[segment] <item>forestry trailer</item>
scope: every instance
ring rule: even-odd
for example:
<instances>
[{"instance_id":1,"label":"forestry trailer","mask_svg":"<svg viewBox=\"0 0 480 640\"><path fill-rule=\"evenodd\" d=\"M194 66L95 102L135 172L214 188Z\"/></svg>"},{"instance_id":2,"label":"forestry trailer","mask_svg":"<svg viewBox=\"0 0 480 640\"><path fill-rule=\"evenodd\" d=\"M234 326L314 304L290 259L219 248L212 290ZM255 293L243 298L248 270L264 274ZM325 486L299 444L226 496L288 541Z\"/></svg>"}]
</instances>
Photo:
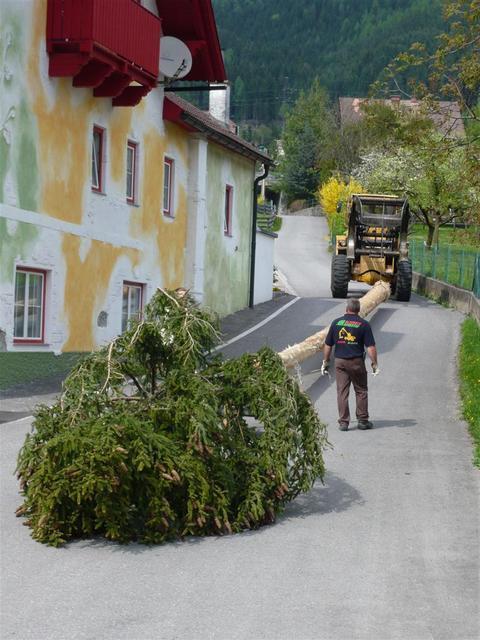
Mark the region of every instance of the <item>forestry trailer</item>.
<instances>
[{"instance_id":1,"label":"forestry trailer","mask_svg":"<svg viewBox=\"0 0 480 640\"><path fill-rule=\"evenodd\" d=\"M347 204L347 231L345 235L337 235L336 240L335 254L332 259L331 282L331 291L334 298L347 298L349 280L363 282L372 285L379 280L388 282L399 301L408 301L411 295L412 273L411 261L408 256L408 243L407 238L410 215L408 201L397 196L370 194L355 194L350 197Z\"/></svg>"}]
</instances>

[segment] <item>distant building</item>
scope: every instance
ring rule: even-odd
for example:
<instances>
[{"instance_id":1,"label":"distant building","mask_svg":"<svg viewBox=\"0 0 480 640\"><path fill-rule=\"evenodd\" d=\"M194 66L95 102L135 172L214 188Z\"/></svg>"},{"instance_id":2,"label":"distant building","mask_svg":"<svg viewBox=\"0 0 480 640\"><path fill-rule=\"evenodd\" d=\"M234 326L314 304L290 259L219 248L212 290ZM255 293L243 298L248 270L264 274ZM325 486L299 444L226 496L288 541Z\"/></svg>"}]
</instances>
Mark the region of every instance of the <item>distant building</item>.
<instances>
[{"instance_id":1,"label":"distant building","mask_svg":"<svg viewBox=\"0 0 480 640\"><path fill-rule=\"evenodd\" d=\"M249 300L254 177L258 165L272 163L269 157L237 136L228 122L223 124L164 89L158 67L162 35L176 36L189 47L194 62L186 79L201 82L222 82L227 79L210 0L1 0L0 49L2 57L0 67L0 350L85 351L109 341L137 317L158 287L189 287L199 300L223 316L246 306Z\"/></svg>"},{"instance_id":2,"label":"distant building","mask_svg":"<svg viewBox=\"0 0 480 640\"><path fill-rule=\"evenodd\" d=\"M457 138L465 137L465 129L459 105L456 101L440 101L438 104L438 110L428 114L440 132L448 137ZM362 103L367 102L372 100L366 98L350 97L340 97L339 101L340 121L342 126L351 123L358 122L364 116L361 107ZM379 100L374 100L374 102L380 102L393 108L400 108L418 112L421 108L421 102L415 99L403 100L398 97L392 97L391 99Z\"/></svg>"}]
</instances>

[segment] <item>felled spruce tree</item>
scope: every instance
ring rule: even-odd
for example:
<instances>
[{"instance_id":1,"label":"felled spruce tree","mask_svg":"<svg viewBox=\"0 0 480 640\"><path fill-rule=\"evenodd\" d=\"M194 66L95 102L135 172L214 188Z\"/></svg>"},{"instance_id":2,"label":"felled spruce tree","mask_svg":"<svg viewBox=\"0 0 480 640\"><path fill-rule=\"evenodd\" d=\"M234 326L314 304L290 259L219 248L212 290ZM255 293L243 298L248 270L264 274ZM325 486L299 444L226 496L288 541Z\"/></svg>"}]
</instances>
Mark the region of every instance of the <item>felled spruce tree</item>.
<instances>
[{"instance_id":1,"label":"felled spruce tree","mask_svg":"<svg viewBox=\"0 0 480 640\"><path fill-rule=\"evenodd\" d=\"M324 473L322 452L327 443L325 429L310 402L286 371L277 354L268 348L227 361L208 355L218 339L215 317L196 306L189 294L158 290L146 308L143 318L105 347L86 357L66 379L62 398L52 407L39 408L33 428L19 453L17 470L25 500L16 513L25 516L35 539L55 546L73 538L98 535L123 542L136 540L147 543L158 543L183 536L231 533L273 522L277 513L300 492L308 491Z\"/></svg>"}]
</instances>

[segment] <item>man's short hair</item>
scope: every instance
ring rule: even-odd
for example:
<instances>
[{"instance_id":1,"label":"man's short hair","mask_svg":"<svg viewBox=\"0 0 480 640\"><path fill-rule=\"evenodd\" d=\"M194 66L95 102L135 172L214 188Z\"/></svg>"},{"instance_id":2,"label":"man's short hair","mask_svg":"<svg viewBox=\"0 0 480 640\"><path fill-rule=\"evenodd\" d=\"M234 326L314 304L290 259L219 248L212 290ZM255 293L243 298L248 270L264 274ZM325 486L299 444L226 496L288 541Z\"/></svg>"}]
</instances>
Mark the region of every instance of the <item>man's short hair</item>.
<instances>
[{"instance_id":1,"label":"man's short hair","mask_svg":"<svg viewBox=\"0 0 480 640\"><path fill-rule=\"evenodd\" d=\"M347 302L346 310L349 312L355 313L357 314L360 310L360 303L358 299L356 298L350 298Z\"/></svg>"}]
</instances>

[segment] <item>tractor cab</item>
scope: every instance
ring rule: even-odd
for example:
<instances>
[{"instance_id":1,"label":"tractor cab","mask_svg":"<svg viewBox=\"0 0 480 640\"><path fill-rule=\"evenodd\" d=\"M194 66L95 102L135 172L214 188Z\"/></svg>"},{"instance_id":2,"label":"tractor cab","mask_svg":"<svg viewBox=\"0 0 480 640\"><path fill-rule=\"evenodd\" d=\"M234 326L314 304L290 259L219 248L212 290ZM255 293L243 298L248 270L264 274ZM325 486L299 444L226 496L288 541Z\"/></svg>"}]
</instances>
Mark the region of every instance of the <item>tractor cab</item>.
<instances>
[{"instance_id":1,"label":"tractor cab","mask_svg":"<svg viewBox=\"0 0 480 640\"><path fill-rule=\"evenodd\" d=\"M398 300L409 300L411 291L411 263L408 257L408 244L407 237L410 218L408 200L391 195L371 194L353 194L349 199L347 209L347 234L337 237L335 254L332 261L332 274L331 287L333 297L346 297L348 290L348 281L353 280L373 284L380 279L390 283L393 293L396 289Z\"/></svg>"}]
</instances>

